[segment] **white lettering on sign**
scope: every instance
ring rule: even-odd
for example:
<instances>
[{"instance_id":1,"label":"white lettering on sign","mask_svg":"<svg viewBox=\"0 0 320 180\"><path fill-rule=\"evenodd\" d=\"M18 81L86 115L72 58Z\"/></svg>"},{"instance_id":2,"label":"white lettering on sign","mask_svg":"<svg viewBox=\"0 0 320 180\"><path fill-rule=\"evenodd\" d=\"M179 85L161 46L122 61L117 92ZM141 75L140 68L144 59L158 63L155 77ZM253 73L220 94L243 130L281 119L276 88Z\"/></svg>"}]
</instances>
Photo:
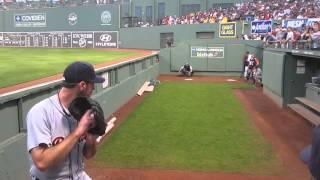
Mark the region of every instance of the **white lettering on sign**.
<instances>
[{"instance_id":1,"label":"white lettering on sign","mask_svg":"<svg viewBox=\"0 0 320 180\"><path fill-rule=\"evenodd\" d=\"M21 16L22 21L41 21L45 20L45 17L42 15L31 15L29 16Z\"/></svg>"},{"instance_id":2,"label":"white lettering on sign","mask_svg":"<svg viewBox=\"0 0 320 180\"><path fill-rule=\"evenodd\" d=\"M79 34L81 33L73 33L72 36L74 38L88 38L86 39L91 38L93 38L93 34L89 33L91 34L87 33L88 34L84 33Z\"/></svg>"}]
</instances>

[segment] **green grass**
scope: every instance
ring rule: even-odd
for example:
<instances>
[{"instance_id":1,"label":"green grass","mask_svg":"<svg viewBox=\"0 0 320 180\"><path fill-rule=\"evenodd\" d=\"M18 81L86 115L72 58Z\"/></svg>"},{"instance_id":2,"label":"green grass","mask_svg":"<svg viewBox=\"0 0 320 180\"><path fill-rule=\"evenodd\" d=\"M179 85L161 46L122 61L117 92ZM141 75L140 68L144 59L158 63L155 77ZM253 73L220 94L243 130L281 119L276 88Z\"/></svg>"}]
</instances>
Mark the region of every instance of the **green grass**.
<instances>
[{"instance_id":1,"label":"green grass","mask_svg":"<svg viewBox=\"0 0 320 180\"><path fill-rule=\"evenodd\" d=\"M77 60L81 60L89 62L95 64L119 59L120 58L136 54L133 52L109 51L100 50L96 49L68 49L34 48L0 48L0 88L20 83L53 75L63 72L64 68L71 62Z\"/></svg>"},{"instance_id":2,"label":"green grass","mask_svg":"<svg viewBox=\"0 0 320 180\"><path fill-rule=\"evenodd\" d=\"M106 142L100 147L95 160L99 164L109 167L132 168L182 169L186 170L249 173L254 172L257 174L276 174L280 173L279 162L272 150L271 145L267 143L251 123L246 113L240 103L232 92L236 85L205 83L166 82L155 88L154 92L146 96L145 100L129 116L118 129L112 133ZM240 88L251 87L246 85L239 85Z\"/></svg>"}]
</instances>

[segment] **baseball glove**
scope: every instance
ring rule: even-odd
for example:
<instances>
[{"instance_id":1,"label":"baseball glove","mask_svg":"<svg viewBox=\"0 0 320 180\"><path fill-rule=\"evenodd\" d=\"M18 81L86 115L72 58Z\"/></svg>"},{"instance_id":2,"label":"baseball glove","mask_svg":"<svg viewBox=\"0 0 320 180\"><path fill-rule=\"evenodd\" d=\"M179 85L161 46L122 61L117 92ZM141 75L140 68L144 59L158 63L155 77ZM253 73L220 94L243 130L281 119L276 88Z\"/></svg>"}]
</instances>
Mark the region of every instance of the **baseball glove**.
<instances>
[{"instance_id":1,"label":"baseball glove","mask_svg":"<svg viewBox=\"0 0 320 180\"><path fill-rule=\"evenodd\" d=\"M99 103L92 99L88 97L78 97L72 101L69 107L69 111L74 118L79 121L88 109L92 109L93 111L95 122L95 126L91 128L90 128L88 132L92 134L101 136L102 135L105 133L106 125L103 111Z\"/></svg>"}]
</instances>

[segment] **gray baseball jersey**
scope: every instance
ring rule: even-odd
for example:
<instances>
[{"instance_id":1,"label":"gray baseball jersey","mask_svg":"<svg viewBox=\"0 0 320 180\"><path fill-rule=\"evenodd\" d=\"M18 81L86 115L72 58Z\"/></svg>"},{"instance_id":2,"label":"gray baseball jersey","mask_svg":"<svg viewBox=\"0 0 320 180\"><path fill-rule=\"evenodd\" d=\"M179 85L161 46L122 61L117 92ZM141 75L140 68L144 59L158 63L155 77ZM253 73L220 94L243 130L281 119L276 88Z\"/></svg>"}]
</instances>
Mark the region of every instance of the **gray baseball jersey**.
<instances>
[{"instance_id":1,"label":"gray baseball jersey","mask_svg":"<svg viewBox=\"0 0 320 180\"><path fill-rule=\"evenodd\" d=\"M27 146L31 165L30 172L32 178L35 179L37 178L41 180L57 179L61 180L70 179L75 180L82 179L86 180L90 179L84 171L84 167L83 156L82 154L85 142L85 140L80 140L74 147L65 160L51 167L46 171L43 172L38 169L33 162L31 157L30 152L33 148L37 147L41 144L45 144L49 147L56 145L61 142L74 130L77 125L77 121L72 117L69 114L68 110L62 106L58 98L58 95L54 95L40 102L31 108L27 115Z\"/></svg>"}]
</instances>

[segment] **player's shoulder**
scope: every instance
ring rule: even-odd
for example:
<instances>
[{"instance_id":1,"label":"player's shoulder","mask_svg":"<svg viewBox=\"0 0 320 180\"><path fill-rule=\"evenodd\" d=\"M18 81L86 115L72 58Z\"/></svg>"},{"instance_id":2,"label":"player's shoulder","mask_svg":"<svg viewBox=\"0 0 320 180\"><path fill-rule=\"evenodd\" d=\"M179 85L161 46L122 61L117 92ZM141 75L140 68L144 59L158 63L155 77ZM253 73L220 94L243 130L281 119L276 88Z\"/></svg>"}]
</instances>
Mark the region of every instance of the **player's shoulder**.
<instances>
[{"instance_id":1,"label":"player's shoulder","mask_svg":"<svg viewBox=\"0 0 320 180\"><path fill-rule=\"evenodd\" d=\"M55 95L44 99L37 103L30 109L29 113L33 113L42 111L46 111L46 110L51 108L54 105L55 101Z\"/></svg>"}]
</instances>

